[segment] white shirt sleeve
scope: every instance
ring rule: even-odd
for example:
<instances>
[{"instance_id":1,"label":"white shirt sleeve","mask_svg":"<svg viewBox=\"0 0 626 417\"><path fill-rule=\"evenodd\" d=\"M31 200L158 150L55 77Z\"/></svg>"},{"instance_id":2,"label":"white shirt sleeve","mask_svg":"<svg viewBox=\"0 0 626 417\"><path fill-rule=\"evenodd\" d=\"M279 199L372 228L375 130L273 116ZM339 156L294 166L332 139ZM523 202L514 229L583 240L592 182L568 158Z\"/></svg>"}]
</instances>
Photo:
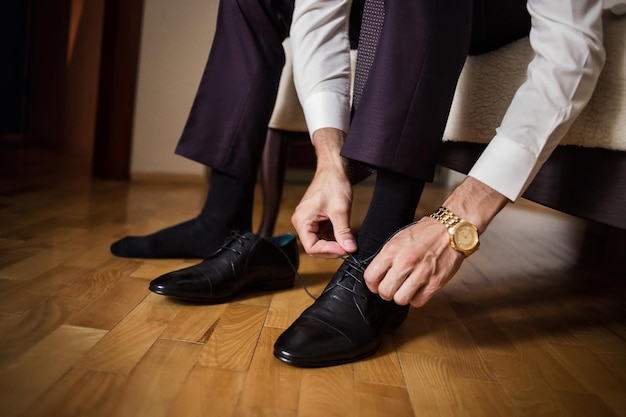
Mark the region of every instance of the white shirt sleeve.
<instances>
[{"instance_id":1,"label":"white shirt sleeve","mask_svg":"<svg viewBox=\"0 0 626 417\"><path fill-rule=\"evenodd\" d=\"M532 21L530 40L535 55L528 67L526 82L518 89L494 137L472 169L469 174L514 201L523 193L586 104L591 96L604 63L605 53L602 41L602 0L528 0L528 8Z\"/></svg>"},{"instance_id":2,"label":"white shirt sleeve","mask_svg":"<svg viewBox=\"0 0 626 417\"><path fill-rule=\"evenodd\" d=\"M350 120L350 47L348 29L351 0L296 0L290 35L292 48L294 82L304 113L310 134L321 128L329 127L348 132Z\"/></svg>"}]
</instances>

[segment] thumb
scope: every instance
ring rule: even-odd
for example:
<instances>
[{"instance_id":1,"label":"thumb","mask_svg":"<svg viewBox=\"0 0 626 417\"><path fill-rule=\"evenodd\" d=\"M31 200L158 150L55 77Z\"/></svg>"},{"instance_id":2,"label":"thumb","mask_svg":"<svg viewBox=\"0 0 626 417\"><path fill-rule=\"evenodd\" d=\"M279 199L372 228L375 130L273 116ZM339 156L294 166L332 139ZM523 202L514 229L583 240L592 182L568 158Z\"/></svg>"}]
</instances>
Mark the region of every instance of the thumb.
<instances>
[{"instance_id":1,"label":"thumb","mask_svg":"<svg viewBox=\"0 0 626 417\"><path fill-rule=\"evenodd\" d=\"M334 228L334 234L336 242L347 252L351 253L357 251L357 246L356 241L353 235L349 226L344 226L342 227Z\"/></svg>"}]
</instances>

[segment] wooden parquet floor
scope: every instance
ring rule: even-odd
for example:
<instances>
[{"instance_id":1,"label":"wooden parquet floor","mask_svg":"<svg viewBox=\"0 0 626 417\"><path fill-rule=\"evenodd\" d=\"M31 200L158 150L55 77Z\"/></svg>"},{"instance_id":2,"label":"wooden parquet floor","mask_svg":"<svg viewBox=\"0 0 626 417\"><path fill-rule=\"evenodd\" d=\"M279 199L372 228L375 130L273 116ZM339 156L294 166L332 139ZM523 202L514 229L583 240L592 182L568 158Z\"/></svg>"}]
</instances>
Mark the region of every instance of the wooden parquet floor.
<instances>
[{"instance_id":1,"label":"wooden parquet floor","mask_svg":"<svg viewBox=\"0 0 626 417\"><path fill-rule=\"evenodd\" d=\"M480 251L467 260L455 278L424 308L411 310L407 322L386 337L378 354L362 362L323 369L297 369L283 364L272 357L272 342L312 301L299 286L275 293L247 293L227 304L208 306L181 303L148 292L148 282L159 275L198 261L191 259L122 259L110 255L109 244L123 235L148 233L196 215L207 188L201 183L101 181L58 164L43 170L40 159L28 157L4 166L0 183L0 415L4 417L71 416L160 417L213 416L342 416L594 416L626 416L626 268L623 260L624 240L580 220L524 202L506 208L483 237ZM312 293L319 293L340 263L301 256L300 272ZM292 231L288 216L305 189L301 184L288 184L276 233ZM433 186L426 190L417 214L424 215L440 203L444 190ZM353 220L356 225L364 213L371 186L357 188Z\"/></svg>"}]
</instances>

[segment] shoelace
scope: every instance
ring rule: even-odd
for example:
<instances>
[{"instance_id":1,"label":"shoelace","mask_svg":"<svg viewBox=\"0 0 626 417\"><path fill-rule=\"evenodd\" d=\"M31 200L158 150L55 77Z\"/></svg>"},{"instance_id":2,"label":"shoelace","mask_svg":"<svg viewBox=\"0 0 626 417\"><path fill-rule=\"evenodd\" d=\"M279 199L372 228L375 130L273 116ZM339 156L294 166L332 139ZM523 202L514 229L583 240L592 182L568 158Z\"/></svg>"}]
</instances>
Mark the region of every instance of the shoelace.
<instances>
[{"instance_id":1,"label":"shoelace","mask_svg":"<svg viewBox=\"0 0 626 417\"><path fill-rule=\"evenodd\" d=\"M351 254L348 254L344 256L340 256L339 259L343 259L349 266L344 273L344 276L348 275L360 284L366 286L362 279L352 272L351 272L350 268L357 270L362 275L364 274L365 270L371 261L378 254L375 253L363 260L359 260ZM312 295L303 279L291 261L292 260L287 259L299 280L301 285L304 290L313 300L317 300L316 296ZM353 289L341 284L343 277L335 284L338 286L364 299L367 298L365 295L357 293ZM392 234L384 243L381 248L399 232L417 223L417 221L415 221L402 227Z\"/></svg>"},{"instance_id":2,"label":"shoelace","mask_svg":"<svg viewBox=\"0 0 626 417\"><path fill-rule=\"evenodd\" d=\"M314 300L317 300L317 297L312 294L309 290L303 278L299 273L296 266L293 263L289 257L285 254L285 257L295 274L301 286L307 295Z\"/></svg>"},{"instance_id":3,"label":"shoelace","mask_svg":"<svg viewBox=\"0 0 626 417\"><path fill-rule=\"evenodd\" d=\"M242 252L238 249L231 246L235 243L238 243L242 247L244 246L245 242L250 240L250 238L236 231L232 231L228 237L224 242L217 252L224 250L228 250L233 252L238 255L242 255ZM288 256L285 253L285 258L294 272L306 294L314 300L318 299L309 290L301 275L299 273L296 267Z\"/></svg>"},{"instance_id":4,"label":"shoelace","mask_svg":"<svg viewBox=\"0 0 626 417\"><path fill-rule=\"evenodd\" d=\"M236 231L232 231L228 237L221 246L218 250L218 252L221 250L228 250L233 252L238 255L242 255L241 251L231 246L232 244L237 243L242 247L244 246L244 241L249 241L250 239L246 236Z\"/></svg>"},{"instance_id":5,"label":"shoelace","mask_svg":"<svg viewBox=\"0 0 626 417\"><path fill-rule=\"evenodd\" d=\"M309 290L304 280L297 270L294 266L293 264L291 265L299 281L301 286L307 295L314 300L317 300L317 296L313 295ZM291 262L289 259L289 263L291 264Z\"/></svg>"},{"instance_id":6,"label":"shoelace","mask_svg":"<svg viewBox=\"0 0 626 417\"><path fill-rule=\"evenodd\" d=\"M348 266L344 271L344 276L335 284L344 289L361 298L365 299L367 298L364 294L356 292L353 288L347 286L343 283L343 279L347 276L351 278L362 286L366 286L366 285L362 278L366 268L372 258L368 258L364 260L359 260L352 255L349 254L340 258L344 260L344 264ZM352 272L354 271L358 273Z\"/></svg>"},{"instance_id":7,"label":"shoelace","mask_svg":"<svg viewBox=\"0 0 626 417\"><path fill-rule=\"evenodd\" d=\"M346 286L343 282L345 276L349 277L361 285L366 286L365 282L361 278L366 268L373 257L368 258L364 260L359 260L350 254L338 258L342 259L347 266L344 271L344 276L337 281L335 285L350 292L359 297L364 299L368 298L364 294L356 292L353 288ZM318 299L308 289L306 284L294 265L289 261L295 273L298 278L303 289L313 300Z\"/></svg>"},{"instance_id":8,"label":"shoelace","mask_svg":"<svg viewBox=\"0 0 626 417\"><path fill-rule=\"evenodd\" d=\"M365 282L361 278L364 273L366 268L371 260L374 256L369 257L364 260L359 260L351 254L339 257L347 266L344 271L344 275L341 279L337 281L336 285L363 299L368 297L343 284L343 278L348 276L361 285L366 286ZM228 250L242 256L242 251L232 246L235 243L242 247L244 246L245 242L250 240L250 238L236 231L232 231L229 236L218 250ZM288 256L284 256L298 279L301 286L307 295L314 300L318 298L312 294L308 288L303 278L299 273L296 267ZM352 271L357 271L358 275Z\"/></svg>"}]
</instances>

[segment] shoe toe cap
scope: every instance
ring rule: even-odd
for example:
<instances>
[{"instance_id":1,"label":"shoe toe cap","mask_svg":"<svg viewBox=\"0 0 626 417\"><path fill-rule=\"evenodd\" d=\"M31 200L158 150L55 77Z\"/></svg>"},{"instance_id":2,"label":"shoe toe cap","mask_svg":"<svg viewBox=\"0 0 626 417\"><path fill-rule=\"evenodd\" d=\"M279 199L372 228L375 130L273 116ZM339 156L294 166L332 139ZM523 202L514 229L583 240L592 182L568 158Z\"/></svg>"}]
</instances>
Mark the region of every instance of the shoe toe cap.
<instances>
[{"instance_id":1,"label":"shoe toe cap","mask_svg":"<svg viewBox=\"0 0 626 417\"><path fill-rule=\"evenodd\" d=\"M277 340L274 346L274 354L276 358L288 364L301 367L313 367L330 366L335 364L344 363L352 350L353 346L349 339L339 331L328 324L307 318L298 318Z\"/></svg>"},{"instance_id":2,"label":"shoe toe cap","mask_svg":"<svg viewBox=\"0 0 626 417\"><path fill-rule=\"evenodd\" d=\"M191 274L185 270L181 270L168 273L157 278L150 282L149 286L149 290L157 294L185 298L192 298L200 296L198 295L209 296L212 294L211 281L207 279L200 279L197 275Z\"/></svg>"}]
</instances>

